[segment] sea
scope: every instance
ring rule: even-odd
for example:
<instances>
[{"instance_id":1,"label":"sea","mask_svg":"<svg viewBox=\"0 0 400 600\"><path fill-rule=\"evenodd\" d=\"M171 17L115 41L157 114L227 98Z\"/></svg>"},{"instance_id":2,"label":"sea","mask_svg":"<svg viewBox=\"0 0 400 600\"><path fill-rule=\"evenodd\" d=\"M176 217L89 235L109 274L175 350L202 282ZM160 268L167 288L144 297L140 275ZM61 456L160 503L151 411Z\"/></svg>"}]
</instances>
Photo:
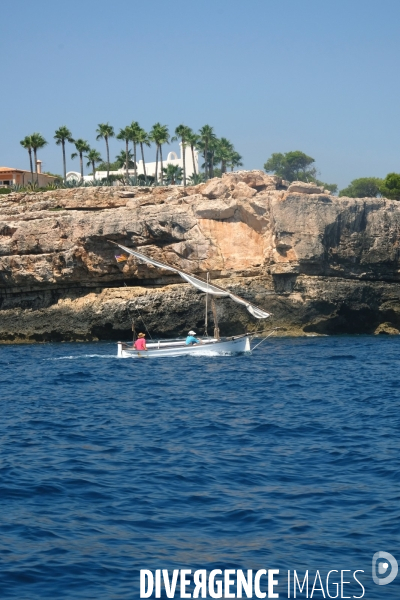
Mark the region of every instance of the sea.
<instances>
[{"instance_id":1,"label":"sea","mask_svg":"<svg viewBox=\"0 0 400 600\"><path fill-rule=\"evenodd\" d=\"M372 577L372 557L381 550L400 560L400 337L385 336L269 338L250 355L148 359L117 359L115 343L65 343L0 346L0 600L91 599L138 599L140 570L188 569L190 582L195 570L278 570L276 592L280 598L294 597L294 570L301 584L308 572L308 598L362 597L374 600L400 599L400 575L386 585L383 580L393 567L386 562L386 571L375 584ZM306 598L306 585L301 594L297 586L296 598ZM267 576L261 576L261 588L266 590ZM163 586L160 597L167 597Z\"/></svg>"}]
</instances>

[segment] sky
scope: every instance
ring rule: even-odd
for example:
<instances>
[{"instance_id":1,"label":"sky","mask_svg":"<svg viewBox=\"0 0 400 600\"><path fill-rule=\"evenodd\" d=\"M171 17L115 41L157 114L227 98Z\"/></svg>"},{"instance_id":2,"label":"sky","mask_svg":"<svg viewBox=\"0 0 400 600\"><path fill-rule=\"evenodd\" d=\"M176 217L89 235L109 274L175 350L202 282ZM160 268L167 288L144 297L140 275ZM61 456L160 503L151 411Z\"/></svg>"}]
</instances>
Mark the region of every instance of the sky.
<instances>
[{"instance_id":1,"label":"sky","mask_svg":"<svg viewBox=\"0 0 400 600\"><path fill-rule=\"evenodd\" d=\"M400 37L399 32L400 0L204 0L200 3L187 1L73 0L68 2L13 0L9 25L2 27L0 42L2 73L0 88L1 116L0 165L29 169L28 153L18 143L28 134L39 131L50 143L38 154L46 171L62 173L61 148L53 142L54 131L61 125L67 125L75 138L83 138L105 155L104 141L95 141L98 123L109 122L117 131L134 120L147 130L157 121L168 125L171 133L181 122L197 130L204 124L212 124L217 135L227 137L243 157L244 169L261 169L272 153L300 150L314 158L322 180L345 188L353 178L369 176L383 177L390 172L400 172L400 79L399 75ZM111 159L124 147L122 142L111 140ZM79 161L68 159L67 170L79 170ZM155 149L146 149L146 160L155 161ZM68 158L75 149L69 145Z\"/></svg>"}]
</instances>

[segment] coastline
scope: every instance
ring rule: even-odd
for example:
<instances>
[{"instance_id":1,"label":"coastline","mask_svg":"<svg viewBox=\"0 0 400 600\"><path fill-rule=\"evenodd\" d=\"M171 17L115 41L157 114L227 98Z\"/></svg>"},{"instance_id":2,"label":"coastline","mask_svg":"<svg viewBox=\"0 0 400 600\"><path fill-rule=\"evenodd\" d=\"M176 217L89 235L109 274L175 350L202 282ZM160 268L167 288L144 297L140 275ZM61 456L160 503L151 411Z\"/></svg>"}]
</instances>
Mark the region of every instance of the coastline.
<instances>
[{"instance_id":1,"label":"coastline","mask_svg":"<svg viewBox=\"0 0 400 600\"><path fill-rule=\"evenodd\" d=\"M228 299L217 300L217 312L222 335L281 327L279 335L318 335L355 333L398 334L400 330L400 274L397 248L400 244L400 204L391 200L338 198L325 193L290 192L282 189L280 180L257 170L230 173L206 183L184 189L179 186L151 188L81 188L30 194L11 194L0 201L0 343L115 340L130 338L132 316L140 322L139 311L154 336L167 337L179 335L194 327L201 332L204 325L204 296L167 273L140 263L132 257L120 264L115 261L115 249L109 240L140 248L146 254L203 277L209 272L212 280L272 313L272 318L261 324Z\"/></svg>"},{"instance_id":2,"label":"coastline","mask_svg":"<svg viewBox=\"0 0 400 600\"><path fill-rule=\"evenodd\" d=\"M36 307L21 308L21 295L17 294L2 304L0 328L0 344L70 341L83 342L129 339L133 318L137 329L143 328L142 316L152 335L166 338L183 335L194 325L201 332L204 322L205 297L190 288L189 284L169 284L156 287L131 286L88 290L57 290L57 299L51 294L32 292L24 292L24 303L33 304L31 297L35 296ZM291 292L278 293L268 286L272 280L267 277L235 278L235 285L230 279L229 288L236 292L244 290L249 301L260 301L272 311L272 317L263 323L254 320L248 313L228 299L220 299L217 303L217 312L222 334L227 335L247 331L258 331L260 336L273 327L281 328L274 334L278 337L347 334L398 334L398 330L393 326L393 313L396 308L396 295L400 293L400 284L387 284L379 282L351 282L337 279L331 287L328 282L305 277L297 281L297 287L302 289L301 293L295 289ZM387 312L377 310L380 321L372 308L357 304L357 297L364 294L379 296ZM228 280L222 279L214 282L226 286ZM326 306L331 306L331 312L326 314ZM349 299L345 302L341 299L346 295ZM13 300L17 306L11 307Z\"/></svg>"}]
</instances>

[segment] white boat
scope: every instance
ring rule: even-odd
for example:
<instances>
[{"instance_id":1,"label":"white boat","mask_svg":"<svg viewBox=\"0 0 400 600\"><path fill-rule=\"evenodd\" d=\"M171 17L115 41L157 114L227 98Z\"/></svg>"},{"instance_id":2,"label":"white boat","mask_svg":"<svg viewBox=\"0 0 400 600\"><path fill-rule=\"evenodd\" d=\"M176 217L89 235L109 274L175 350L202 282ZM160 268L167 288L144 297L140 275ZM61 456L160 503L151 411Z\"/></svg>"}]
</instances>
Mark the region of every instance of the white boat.
<instances>
[{"instance_id":1,"label":"white boat","mask_svg":"<svg viewBox=\"0 0 400 600\"><path fill-rule=\"evenodd\" d=\"M206 281L196 276L177 269L122 245L112 242L126 252L140 260L162 269L168 270L178 274L187 282L206 294L205 335L198 343L191 345L186 344L186 339L152 340L146 342L147 350L136 350L134 346L118 341L118 357L125 358L146 358L175 357L185 355L193 355L214 356L248 352L252 351L250 343L255 334L244 334L228 337L220 337L214 301L212 297L212 309L214 317L214 337L208 337L207 332L208 306L208 296L229 297L234 301L245 306L252 316L258 319L270 318L271 314L237 295L209 281L208 274ZM270 336L277 329L271 330Z\"/></svg>"},{"instance_id":2,"label":"white boat","mask_svg":"<svg viewBox=\"0 0 400 600\"><path fill-rule=\"evenodd\" d=\"M217 339L209 337L201 339L199 344L187 345L184 339L162 340L152 341L146 343L147 351L138 351L132 346L122 342L118 342L118 352L117 356L123 358L148 358L175 357L185 355L210 356L227 355L247 352L251 352L250 341L252 336L248 334Z\"/></svg>"}]
</instances>

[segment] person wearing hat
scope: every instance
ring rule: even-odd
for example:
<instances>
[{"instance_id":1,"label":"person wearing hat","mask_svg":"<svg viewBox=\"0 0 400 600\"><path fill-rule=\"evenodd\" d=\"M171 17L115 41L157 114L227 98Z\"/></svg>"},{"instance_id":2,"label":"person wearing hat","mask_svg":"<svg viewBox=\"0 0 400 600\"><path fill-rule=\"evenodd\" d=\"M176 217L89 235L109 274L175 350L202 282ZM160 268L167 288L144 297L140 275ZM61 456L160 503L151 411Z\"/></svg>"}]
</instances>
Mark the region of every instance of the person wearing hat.
<instances>
[{"instance_id":1,"label":"person wearing hat","mask_svg":"<svg viewBox=\"0 0 400 600\"><path fill-rule=\"evenodd\" d=\"M201 343L201 341L197 338L195 337L197 333L192 330L188 332L188 335L186 339L186 345L191 345L199 343Z\"/></svg>"},{"instance_id":2,"label":"person wearing hat","mask_svg":"<svg viewBox=\"0 0 400 600\"><path fill-rule=\"evenodd\" d=\"M144 333L140 333L138 334L138 338L134 343L134 348L139 351L147 351L145 336L145 334Z\"/></svg>"}]
</instances>

